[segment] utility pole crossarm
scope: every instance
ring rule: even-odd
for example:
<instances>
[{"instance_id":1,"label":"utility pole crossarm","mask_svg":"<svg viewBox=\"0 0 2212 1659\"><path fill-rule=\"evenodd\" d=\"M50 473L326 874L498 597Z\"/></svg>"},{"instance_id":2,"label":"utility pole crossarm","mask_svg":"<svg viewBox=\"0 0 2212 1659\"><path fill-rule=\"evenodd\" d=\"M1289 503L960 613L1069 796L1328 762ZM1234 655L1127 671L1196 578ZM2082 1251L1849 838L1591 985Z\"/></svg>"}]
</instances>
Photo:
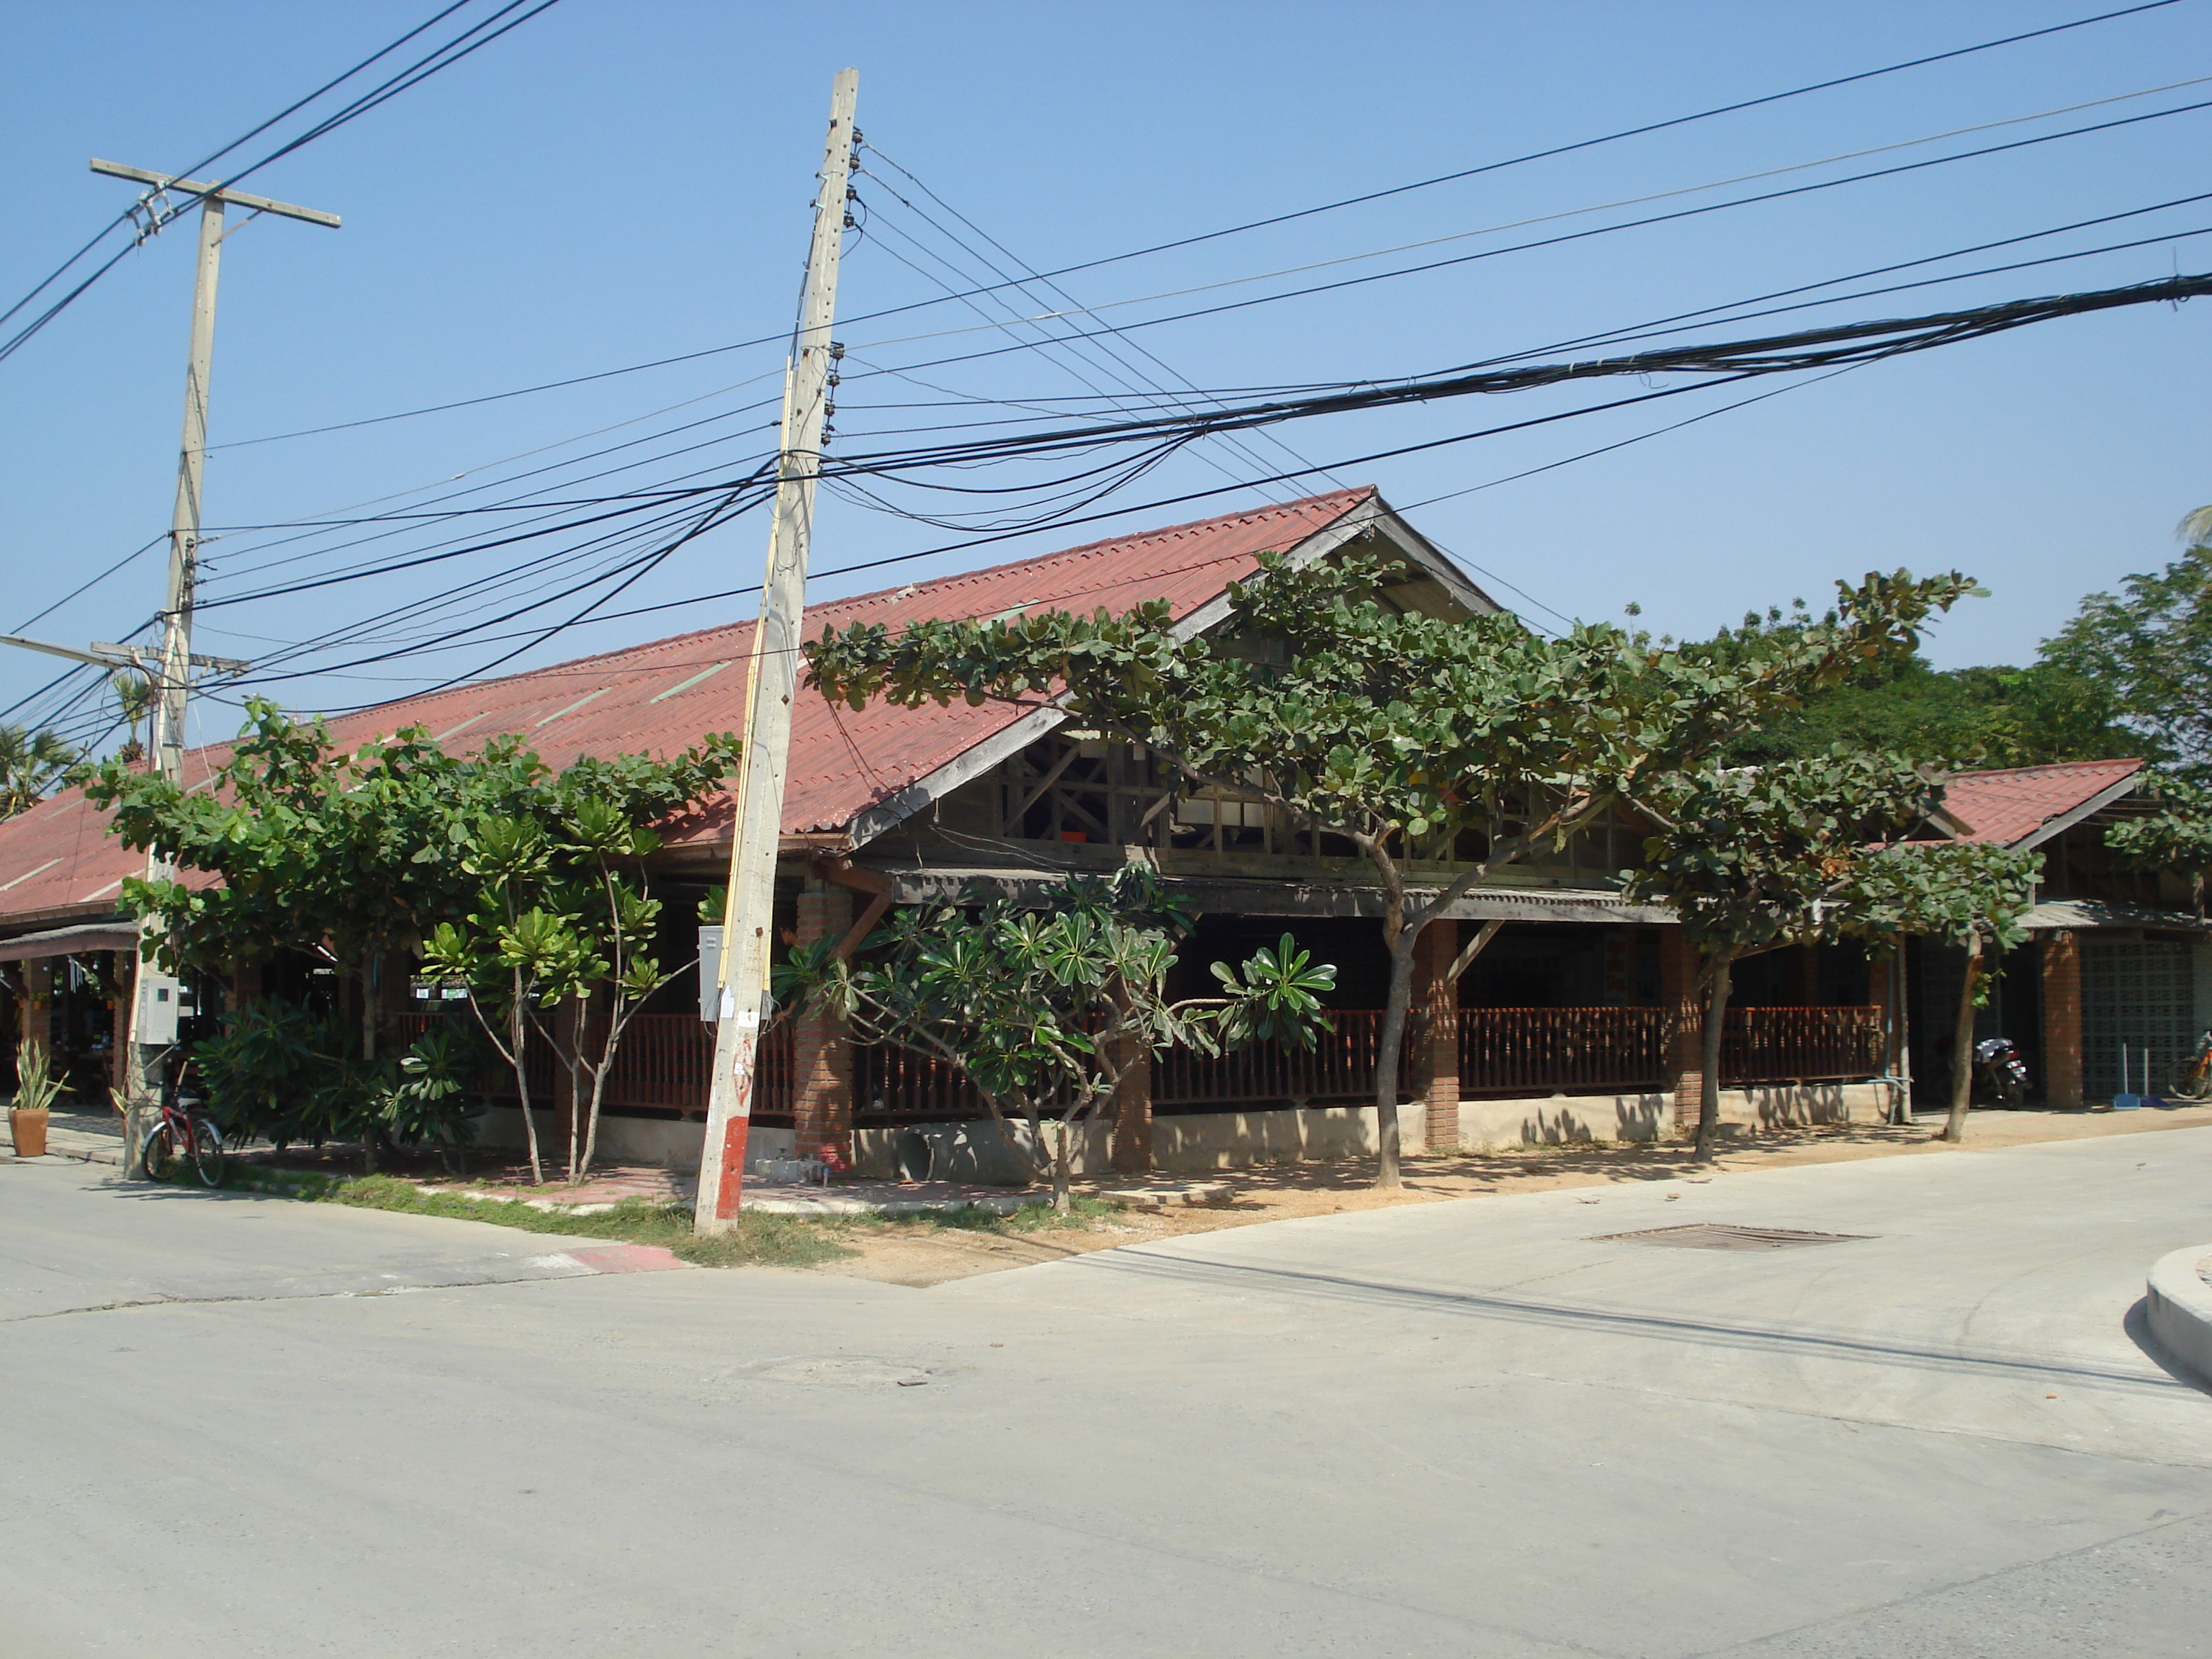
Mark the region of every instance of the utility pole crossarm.
<instances>
[{"instance_id":1,"label":"utility pole crossarm","mask_svg":"<svg viewBox=\"0 0 2212 1659\"><path fill-rule=\"evenodd\" d=\"M94 172L151 185L156 190L175 190L206 198L214 198L258 212L269 213L336 228L343 225L339 216L222 187L215 183L161 174L94 158L88 165Z\"/></svg>"},{"instance_id":2,"label":"utility pole crossarm","mask_svg":"<svg viewBox=\"0 0 2212 1659\"><path fill-rule=\"evenodd\" d=\"M113 668L136 666L140 652L134 648L94 643L89 649L77 649L10 635L0 635L0 645L10 646L93 665Z\"/></svg>"}]
</instances>

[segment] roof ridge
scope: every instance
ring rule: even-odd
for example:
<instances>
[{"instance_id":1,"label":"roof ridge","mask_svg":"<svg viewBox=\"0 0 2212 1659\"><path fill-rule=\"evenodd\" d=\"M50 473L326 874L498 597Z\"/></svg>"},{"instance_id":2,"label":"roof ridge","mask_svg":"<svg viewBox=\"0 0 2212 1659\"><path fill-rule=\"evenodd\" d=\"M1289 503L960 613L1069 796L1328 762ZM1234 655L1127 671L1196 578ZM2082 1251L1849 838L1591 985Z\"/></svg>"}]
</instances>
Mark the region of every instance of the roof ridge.
<instances>
[{"instance_id":1,"label":"roof ridge","mask_svg":"<svg viewBox=\"0 0 2212 1659\"><path fill-rule=\"evenodd\" d=\"M2141 757L2113 757L2103 759L2069 762L2044 763L2010 768L1979 769L1952 774L1952 781L1972 778L1992 778L2071 769L2123 766L2141 768L2148 764L2147 759Z\"/></svg>"}]
</instances>

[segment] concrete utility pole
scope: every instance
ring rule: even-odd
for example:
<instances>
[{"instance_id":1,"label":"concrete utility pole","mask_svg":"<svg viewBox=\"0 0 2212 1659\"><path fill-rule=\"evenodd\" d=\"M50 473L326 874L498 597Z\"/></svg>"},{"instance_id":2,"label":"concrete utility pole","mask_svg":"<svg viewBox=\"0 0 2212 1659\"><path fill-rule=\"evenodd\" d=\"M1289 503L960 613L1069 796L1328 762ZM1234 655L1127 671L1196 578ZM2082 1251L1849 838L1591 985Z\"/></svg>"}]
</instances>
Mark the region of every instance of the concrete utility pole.
<instances>
[{"instance_id":1,"label":"concrete utility pole","mask_svg":"<svg viewBox=\"0 0 2212 1659\"><path fill-rule=\"evenodd\" d=\"M217 187L210 183L157 173L95 159L89 163L92 171L151 185L143 201L153 230L165 222L158 198L173 189L201 198L200 233L168 579L162 612L163 635L155 689L152 755L156 773L181 783L185 707L190 672L191 617L198 563L208 402L225 209L228 204L339 228L338 216Z\"/></svg>"},{"instance_id":2,"label":"concrete utility pole","mask_svg":"<svg viewBox=\"0 0 2212 1659\"><path fill-rule=\"evenodd\" d=\"M747 717L718 980L716 1048L695 1218L695 1231L702 1236L728 1230L738 1218L773 938L774 889L816 483L832 379L835 297L854 150L858 71L846 68L836 74L801 312L786 376L779 471L763 602L748 677Z\"/></svg>"},{"instance_id":3,"label":"concrete utility pole","mask_svg":"<svg viewBox=\"0 0 2212 1659\"><path fill-rule=\"evenodd\" d=\"M154 690L151 754L155 772L182 786L187 698L192 665L207 661L191 652L191 623L201 536L203 483L218 276L226 206L232 205L337 228L342 222L337 216L217 187L211 183L154 173L94 159L91 170L151 186L141 201L150 234L174 216L160 199L170 190L186 192L201 199L198 251L168 577L161 618L163 630L157 665L149 665L149 653L131 649L128 660L149 672ZM133 1165L143 1144L145 1115L159 1094L161 1059L175 1042L176 987L164 976L158 978L142 963L133 978L131 1064L125 1070L131 1107L125 1146ZM149 880L172 873L161 860L149 855Z\"/></svg>"}]
</instances>

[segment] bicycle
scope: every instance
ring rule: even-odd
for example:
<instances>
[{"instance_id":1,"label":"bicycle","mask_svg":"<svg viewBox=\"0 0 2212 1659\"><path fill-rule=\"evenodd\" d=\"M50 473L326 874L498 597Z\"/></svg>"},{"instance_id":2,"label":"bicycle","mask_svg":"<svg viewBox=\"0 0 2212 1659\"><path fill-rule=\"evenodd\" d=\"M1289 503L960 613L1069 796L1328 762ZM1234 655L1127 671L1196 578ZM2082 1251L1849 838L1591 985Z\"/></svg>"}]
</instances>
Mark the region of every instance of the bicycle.
<instances>
[{"instance_id":1,"label":"bicycle","mask_svg":"<svg viewBox=\"0 0 2212 1659\"><path fill-rule=\"evenodd\" d=\"M2201 1100L2212 1096L2212 1030L2208 1030L2200 1037L2195 1054L2175 1062L2169 1085L2169 1092L2177 1098Z\"/></svg>"},{"instance_id":2,"label":"bicycle","mask_svg":"<svg viewBox=\"0 0 2212 1659\"><path fill-rule=\"evenodd\" d=\"M190 1159L203 1184L211 1188L222 1184L225 1155L220 1127L198 1109L198 1101L182 1093L183 1067L179 1068L177 1077L164 1086L158 1104L159 1115L149 1133L141 1155L143 1170L148 1180L165 1181L184 1160Z\"/></svg>"}]
</instances>

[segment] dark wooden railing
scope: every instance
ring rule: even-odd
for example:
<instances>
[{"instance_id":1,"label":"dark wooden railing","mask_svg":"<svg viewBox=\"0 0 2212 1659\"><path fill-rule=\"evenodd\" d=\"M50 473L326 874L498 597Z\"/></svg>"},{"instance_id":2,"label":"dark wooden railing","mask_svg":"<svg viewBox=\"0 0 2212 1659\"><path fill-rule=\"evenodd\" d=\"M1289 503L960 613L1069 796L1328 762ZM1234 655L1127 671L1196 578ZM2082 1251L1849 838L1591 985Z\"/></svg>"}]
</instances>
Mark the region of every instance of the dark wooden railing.
<instances>
[{"instance_id":1,"label":"dark wooden railing","mask_svg":"<svg viewBox=\"0 0 2212 1659\"><path fill-rule=\"evenodd\" d=\"M1647 1007L1464 1008L1459 1014L1460 1085L1467 1096L1655 1090L1669 1086L1670 1012ZM1166 1115L1304 1103L1349 1103L1372 1098L1382 1011L1340 1009L1309 1050L1268 1042L1214 1056L1175 1048L1153 1061L1153 1108ZM1886 1069L1881 1010L1871 1007L1757 1007L1730 1010L1724 1036L1722 1075L1726 1086L1874 1077ZM626 1033L608 1085L605 1104L616 1110L702 1115L707 1102L714 1032L689 1013L638 1015ZM971 1121L988 1115L980 1097L951 1066L901 1048L855 1048L852 1071L856 1119L863 1124ZM793 1104L794 1051L791 1026L774 1030L764 1044L755 1118L767 1126L788 1124ZM550 1046L534 1034L527 1054L533 1100L552 1103L557 1073ZM385 1039L396 1051L453 1013L394 1015ZM1425 1027L1418 1012L1408 1020L1405 1078L1413 1089ZM514 1098L512 1073L498 1066L479 1085L489 1096Z\"/></svg>"},{"instance_id":2,"label":"dark wooden railing","mask_svg":"<svg viewBox=\"0 0 2212 1659\"><path fill-rule=\"evenodd\" d=\"M1663 1088L1668 1077L1669 1015L1665 1009L1594 1006L1546 1008L1469 1008L1460 1012L1460 1083L1466 1095Z\"/></svg>"},{"instance_id":3,"label":"dark wooden railing","mask_svg":"<svg viewBox=\"0 0 2212 1659\"><path fill-rule=\"evenodd\" d=\"M641 1013L626 1028L603 1095L603 1107L653 1115L673 1110L702 1117L707 1105L715 1032L693 1014ZM788 1127L792 1115L795 1051L790 1024L773 1028L762 1045L753 1118L765 1127ZM526 1048L526 1064L534 1105L550 1109L561 1077L552 1044L533 1029ZM387 1016L383 1027L389 1052L398 1053L442 1021L471 1019L465 1012L403 1014ZM476 1086L488 1097L513 1103L516 1094L513 1073L502 1061L489 1068Z\"/></svg>"},{"instance_id":4,"label":"dark wooden railing","mask_svg":"<svg viewBox=\"0 0 2212 1659\"><path fill-rule=\"evenodd\" d=\"M1871 1006L1802 1007L1778 1006L1729 1009L1723 1030L1721 1072L1725 1085L1871 1078L1884 1073L1887 1048L1881 1008Z\"/></svg>"}]
</instances>

